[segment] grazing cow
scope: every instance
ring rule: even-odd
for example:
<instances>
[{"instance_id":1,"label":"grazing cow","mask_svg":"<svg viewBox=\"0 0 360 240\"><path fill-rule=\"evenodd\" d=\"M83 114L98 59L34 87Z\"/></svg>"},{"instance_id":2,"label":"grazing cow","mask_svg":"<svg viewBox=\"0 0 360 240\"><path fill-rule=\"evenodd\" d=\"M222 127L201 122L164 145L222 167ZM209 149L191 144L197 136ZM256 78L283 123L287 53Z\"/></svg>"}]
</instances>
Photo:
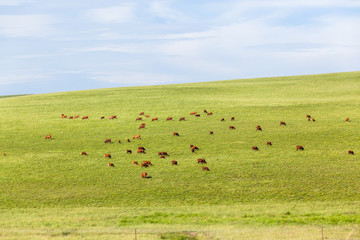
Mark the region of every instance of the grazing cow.
<instances>
[{"instance_id":1,"label":"grazing cow","mask_svg":"<svg viewBox=\"0 0 360 240\"><path fill-rule=\"evenodd\" d=\"M121 144L121 140L118 140L118 143Z\"/></svg>"},{"instance_id":2,"label":"grazing cow","mask_svg":"<svg viewBox=\"0 0 360 240\"><path fill-rule=\"evenodd\" d=\"M282 125L286 126L286 123L284 121L280 121L280 127Z\"/></svg>"},{"instance_id":3,"label":"grazing cow","mask_svg":"<svg viewBox=\"0 0 360 240\"><path fill-rule=\"evenodd\" d=\"M150 166L152 166L154 165L150 162L152 161L143 161L143 164L146 164Z\"/></svg>"},{"instance_id":4,"label":"grazing cow","mask_svg":"<svg viewBox=\"0 0 360 240\"><path fill-rule=\"evenodd\" d=\"M214 113L211 112L207 113L208 116L213 115L213 114Z\"/></svg>"},{"instance_id":5,"label":"grazing cow","mask_svg":"<svg viewBox=\"0 0 360 240\"><path fill-rule=\"evenodd\" d=\"M144 112L140 112L139 115L144 115Z\"/></svg>"},{"instance_id":6,"label":"grazing cow","mask_svg":"<svg viewBox=\"0 0 360 240\"><path fill-rule=\"evenodd\" d=\"M165 158L165 155L160 155L160 158Z\"/></svg>"},{"instance_id":7,"label":"grazing cow","mask_svg":"<svg viewBox=\"0 0 360 240\"><path fill-rule=\"evenodd\" d=\"M127 150L126 154L127 153L128 154L132 154L132 150Z\"/></svg>"},{"instance_id":8,"label":"grazing cow","mask_svg":"<svg viewBox=\"0 0 360 240\"><path fill-rule=\"evenodd\" d=\"M204 164L206 164L207 163L205 159L201 158L197 159L197 161L198 165L199 163Z\"/></svg>"},{"instance_id":9,"label":"grazing cow","mask_svg":"<svg viewBox=\"0 0 360 240\"><path fill-rule=\"evenodd\" d=\"M101 119L104 119L105 117L106 116L101 116Z\"/></svg>"},{"instance_id":10,"label":"grazing cow","mask_svg":"<svg viewBox=\"0 0 360 240\"><path fill-rule=\"evenodd\" d=\"M204 113L208 113L207 110L203 110Z\"/></svg>"},{"instance_id":11,"label":"grazing cow","mask_svg":"<svg viewBox=\"0 0 360 240\"><path fill-rule=\"evenodd\" d=\"M173 132L173 136L180 136L179 133L175 132Z\"/></svg>"},{"instance_id":12,"label":"grazing cow","mask_svg":"<svg viewBox=\"0 0 360 240\"><path fill-rule=\"evenodd\" d=\"M74 117L75 119L79 118L79 115L75 115Z\"/></svg>"},{"instance_id":13,"label":"grazing cow","mask_svg":"<svg viewBox=\"0 0 360 240\"><path fill-rule=\"evenodd\" d=\"M309 115L305 115L307 116L305 117L310 119L312 117Z\"/></svg>"},{"instance_id":14,"label":"grazing cow","mask_svg":"<svg viewBox=\"0 0 360 240\"><path fill-rule=\"evenodd\" d=\"M252 149L253 150L258 151L259 150L257 146L253 146Z\"/></svg>"},{"instance_id":15,"label":"grazing cow","mask_svg":"<svg viewBox=\"0 0 360 240\"><path fill-rule=\"evenodd\" d=\"M103 142L106 143L111 143L111 139L107 139Z\"/></svg>"},{"instance_id":16,"label":"grazing cow","mask_svg":"<svg viewBox=\"0 0 360 240\"><path fill-rule=\"evenodd\" d=\"M211 131L210 130L209 134L213 134L215 132Z\"/></svg>"},{"instance_id":17,"label":"grazing cow","mask_svg":"<svg viewBox=\"0 0 360 240\"><path fill-rule=\"evenodd\" d=\"M185 121L185 117L182 117L178 120L181 121Z\"/></svg>"},{"instance_id":18,"label":"grazing cow","mask_svg":"<svg viewBox=\"0 0 360 240\"><path fill-rule=\"evenodd\" d=\"M177 165L177 161L174 160L172 161L171 162L172 165Z\"/></svg>"},{"instance_id":19,"label":"grazing cow","mask_svg":"<svg viewBox=\"0 0 360 240\"><path fill-rule=\"evenodd\" d=\"M142 163L141 166L141 167L145 167L146 168L150 166L146 163Z\"/></svg>"},{"instance_id":20,"label":"grazing cow","mask_svg":"<svg viewBox=\"0 0 360 240\"><path fill-rule=\"evenodd\" d=\"M235 117L231 117L231 121L234 121L235 119Z\"/></svg>"},{"instance_id":21,"label":"grazing cow","mask_svg":"<svg viewBox=\"0 0 360 240\"><path fill-rule=\"evenodd\" d=\"M144 172L141 174L141 178L147 178L147 174L148 173Z\"/></svg>"},{"instance_id":22,"label":"grazing cow","mask_svg":"<svg viewBox=\"0 0 360 240\"><path fill-rule=\"evenodd\" d=\"M146 154L145 150L142 149L138 149L137 151L138 155L140 153Z\"/></svg>"},{"instance_id":23,"label":"grazing cow","mask_svg":"<svg viewBox=\"0 0 360 240\"><path fill-rule=\"evenodd\" d=\"M70 116L69 119L73 119L73 116Z\"/></svg>"},{"instance_id":24,"label":"grazing cow","mask_svg":"<svg viewBox=\"0 0 360 240\"><path fill-rule=\"evenodd\" d=\"M272 146L272 143L271 142L267 142L266 145L271 146Z\"/></svg>"},{"instance_id":25,"label":"grazing cow","mask_svg":"<svg viewBox=\"0 0 360 240\"><path fill-rule=\"evenodd\" d=\"M114 167L114 164L112 163L108 163L109 168L110 167Z\"/></svg>"},{"instance_id":26,"label":"grazing cow","mask_svg":"<svg viewBox=\"0 0 360 240\"><path fill-rule=\"evenodd\" d=\"M67 118L67 115L62 115L62 118Z\"/></svg>"},{"instance_id":27,"label":"grazing cow","mask_svg":"<svg viewBox=\"0 0 360 240\"><path fill-rule=\"evenodd\" d=\"M192 145L190 145L190 148L193 150L198 150L200 149L196 146Z\"/></svg>"},{"instance_id":28,"label":"grazing cow","mask_svg":"<svg viewBox=\"0 0 360 240\"><path fill-rule=\"evenodd\" d=\"M85 119L88 119L88 116L86 116L82 117L83 121Z\"/></svg>"},{"instance_id":29,"label":"grazing cow","mask_svg":"<svg viewBox=\"0 0 360 240\"><path fill-rule=\"evenodd\" d=\"M346 122L349 122L350 121L349 118L346 118Z\"/></svg>"},{"instance_id":30,"label":"grazing cow","mask_svg":"<svg viewBox=\"0 0 360 240\"><path fill-rule=\"evenodd\" d=\"M171 117L167 117L166 121L170 121L174 119Z\"/></svg>"},{"instance_id":31,"label":"grazing cow","mask_svg":"<svg viewBox=\"0 0 360 240\"><path fill-rule=\"evenodd\" d=\"M262 131L262 129L259 124L256 128L256 130Z\"/></svg>"},{"instance_id":32,"label":"grazing cow","mask_svg":"<svg viewBox=\"0 0 360 240\"><path fill-rule=\"evenodd\" d=\"M142 117L138 117L137 116L136 121L138 121L142 120Z\"/></svg>"},{"instance_id":33,"label":"grazing cow","mask_svg":"<svg viewBox=\"0 0 360 240\"><path fill-rule=\"evenodd\" d=\"M354 155L354 151L350 150L349 149L348 154Z\"/></svg>"},{"instance_id":34,"label":"grazing cow","mask_svg":"<svg viewBox=\"0 0 360 240\"><path fill-rule=\"evenodd\" d=\"M133 165L139 165L137 161L133 161L132 164Z\"/></svg>"},{"instance_id":35,"label":"grazing cow","mask_svg":"<svg viewBox=\"0 0 360 240\"><path fill-rule=\"evenodd\" d=\"M52 139L52 136L50 135L46 135L45 139Z\"/></svg>"},{"instance_id":36,"label":"grazing cow","mask_svg":"<svg viewBox=\"0 0 360 240\"><path fill-rule=\"evenodd\" d=\"M145 115L146 118L149 118L151 116L149 115Z\"/></svg>"},{"instance_id":37,"label":"grazing cow","mask_svg":"<svg viewBox=\"0 0 360 240\"><path fill-rule=\"evenodd\" d=\"M167 152L158 152L158 155L169 156Z\"/></svg>"},{"instance_id":38,"label":"grazing cow","mask_svg":"<svg viewBox=\"0 0 360 240\"><path fill-rule=\"evenodd\" d=\"M110 117L107 118L109 119L113 119L118 118L114 115Z\"/></svg>"},{"instance_id":39,"label":"grazing cow","mask_svg":"<svg viewBox=\"0 0 360 240\"><path fill-rule=\"evenodd\" d=\"M139 126L139 129L145 128L145 125L147 124L143 123Z\"/></svg>"},{"instance_id":40,"label":"grazing cow","mask_svg":"<svg viewBox=\"0 0 360 240\"><path fill-rule=\"evenodd\" d=\"M230 131L231 130L235 130L235 127L233 126L229 126Z\"/></svg>"},{"instance_id":41,"label":"grazing cow","mask_svg":"<svg viewBox=\"0 0 360 240\"><path fill-rule=\"evenodd\" d=\"M111 158L111 154L104 154L104 158Z\"/></svg>"},{"instance_id":42,"label":"grazing cow","mask_svg":"<svg viewBox=\"0 0 360 240\"><path fill-rule=\"evenodd\" d=\"M131 142L130 139L127 139L127 142Z\"/></svg>"},{"instance_id":43,"label":"grazing cow","mask_svg":"<svg viewBox=\"0 0 360 240\"><path fill-rule=\"evenodd\" d=\"M141 139L141 136L139 135L134 135L133 139ZM128 138L129 142L131 141L129 140Z\"/></svg>"},{"instance_id":44,"label":"grazing cow","mask_svg":"<svg viewBox=\"0 0 360 240\"><path fill-rule=\"evenodd\" d=\"M85 152L81 152L81 155L83 155L87 156L87 153Z\"/></svg>"},{"instance_id":45,"label":"grazing cow","mask_svg":"<svg viewBox=\"0 0 360 240\"><path fill-rule=\"evenodd\" d=\"M191 112L190 115L195 115L197 113L195 112Z\"/></svg>"},{"instance_id":46,"label":"grazing cow","mask_svg":"<svg viewBox=\"0 0 360 240\"><path fill-rule=\"evenodd\" d=\"M315 122L315 120L316 119L312 118L312 121Z\"/></svg>"},{"instance_id":47,"label":"grazing cow","mask_svg":"<svg viewBox=\"0 0 360 240\"><path fill-rule=\"evenodd\" d=\"M223 117L221 120L222 122L226 120L224 119Z\"/></svg>"},{"instance_id":48,"label":"grazing cow","mask_svg":"<svg viewBox=\"0 0 360 240\"><path fill-rule=\"evenodd\" d=\"M311 121L310 117L309 119L308 117L308 121Z\"/></svg>"},{"instance_id":49,"label":"grazing cow","mask_svg":"<svg viewBox=\"0 0 360 240\"><path fill-rule=\"evenodd\" d=\"M145 151L146 149L143 147L139 147L137 148Z\"/></svg>"},{"instance_id":50,"label":"grazing cow","mask_svg":"<svg viewBox=\"0 0 360 240\"><path fill-rule=\"evenodd\" d=\"M152 117L152 121L154 121L158 120L158 117L154 117L153 119Z\"/></svg>"},{"instance_id":51,"label":"grazing cow","mask_svg":"<svg viewBox=\"0 0 360 240\"><path fill-rule=\"evenodd\" d=\"M199 117L200 117L200 114L197 114L194 116Z\"/></svg>"},{"instance_id":52,"label":"grazing cow","mask_svg":"<svg viewBox=\"0 0 360 240\"><path fill-rule=\"evenodd\" d=\"M202 167L202 171L210 171L208 167Z\"/></svg>"},{"instance_id":53,"label":"grazing cow","mask_svg":"<svg viewBox=\"0 0 360 240\"><path fill-rule=\"evenodd\" d=\"M297 145L296 148L297 152L299 150L304 150L304 147L301 145Z\"/></svg>"},{"instance_id":54,"label":"grazing cow","mask_svg":"<svg viewBox=\"0 0 360 240\"><path fill-rule=\"evenodd\" d=\"M3 156L6 156L5 152L4 154L3 152Z\"/></svg>"}]
</instances>

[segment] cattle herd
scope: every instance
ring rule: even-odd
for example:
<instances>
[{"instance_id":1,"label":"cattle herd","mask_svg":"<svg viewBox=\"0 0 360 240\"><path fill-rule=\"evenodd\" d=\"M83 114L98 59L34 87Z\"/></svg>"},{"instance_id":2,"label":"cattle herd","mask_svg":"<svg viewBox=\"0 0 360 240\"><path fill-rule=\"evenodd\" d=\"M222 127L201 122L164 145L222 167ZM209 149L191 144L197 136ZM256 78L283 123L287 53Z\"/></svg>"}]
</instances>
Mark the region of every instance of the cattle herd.
<instances>
[{"instance_id":1,"label":"cattle herd","mask_svg":"<svg viewBox=\"0 0 360 240\"><path fill-rule=\"evenodd\" d=\"M139 165L143 168L147 168L154 165L149 161L144 161ZM158 152L158 157L163 159L169 156L168 152L163 151ZM68 116L61 113L61 119L75 119L80 118L79 115L66 117ZM137 150L137 154L146 154L146 150L143 146L139 146ZM140 112L140 116L135 119L137 121L141 121L144 115L147 119L151 116L143 114L145 112ZM198 147L194 145L189 145L190 150L193 154L195 151L199 151ZM197 164L207 164L207 161L203 158L197 158ZM145 172L141 172L141 178L149 178L148 174ZM304 148L301 144L296 146L296 151L300 150L304 150ZM315 122L315 119L310 116L311 115L306 115L307 120ZM103 158L111 159L111 154L105 153ZM196 117L200 117L200 114L196 112L191 112L190 115L194 115ZM177 166L179 162L172 160L170 165ZM112 143L112 139L105 139L104 142L105 144ZM202 166L202 171L210 171L209 167ZM257 125L255 129L257 131L262 131L261 125ZM146 123L142 123L139 127L140 130L146 127ZM132 139L141 139L141 135L134 135ZM53 139L51 135L46 135L45 138L49 140ZM259 148L256 146L252 146L252 150L259 151ZM140 164L136 161L132 161L132 165L137 166ZM284 121L280 121L280 126L286 126L286 123ZM172 136L180 136L179 132L173 132ZM208 115L213 115L213 113L203 110L204 113ZM114 163L110 162L109 161L108 166L111 167L115 167ZM348 149L348 154L354 155L354 151ZM114 116L106 117L109 119L116 119L116 115L112 115ZM171 121L174 119L171 117L167 117L165 121ZM179 121L186 121L186 117L180 117ZM83 150L80 154L84 156L89 155L85 152ZM231 130L237 130L232 124L229 128ZM125 151L128 154L132 154L132 150L129 149ZM157 121L159 117L153 117L151 121ZM87 115L81 118L82 120L89 119ZM268 146L272 146L272 142L267 142L266 145ZM222 117L219 121L223 122L226 120ZM231 117L231 121L235 121L235 117ZM100 119L105 119L105 117L101 115ZM346 122L350 122L349 118L346 118ZM210 130L209 134L214 134L214 132ZM131 140L127 138L127 142L130 142ZM119 139L117 143L122 143ZM7 156L4 152L2 156Z\"/></svg>"}]
</instances>

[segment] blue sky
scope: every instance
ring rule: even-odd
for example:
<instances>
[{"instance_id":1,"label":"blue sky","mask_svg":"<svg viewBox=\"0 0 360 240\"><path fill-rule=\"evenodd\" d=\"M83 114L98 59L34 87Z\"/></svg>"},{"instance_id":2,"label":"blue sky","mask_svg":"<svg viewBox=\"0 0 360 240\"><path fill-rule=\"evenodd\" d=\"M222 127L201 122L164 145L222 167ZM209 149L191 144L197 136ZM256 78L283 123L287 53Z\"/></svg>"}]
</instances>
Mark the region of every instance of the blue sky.
<instances>
[{"instance_id":1,"label":"blue sky","mask_svg":"<svg viewBox=\"0 0 360 240\"><path fill-rule=\"evenodd\" d=\"M360 70L360 0L304 0L300 1L282 0L205 0L134 0L130 1L112 0L63 0L59 1L39 0L0 0L0 95L54 92L114 87L167 84L245 78L353 71Z\"/></svg>"}]
</instances>

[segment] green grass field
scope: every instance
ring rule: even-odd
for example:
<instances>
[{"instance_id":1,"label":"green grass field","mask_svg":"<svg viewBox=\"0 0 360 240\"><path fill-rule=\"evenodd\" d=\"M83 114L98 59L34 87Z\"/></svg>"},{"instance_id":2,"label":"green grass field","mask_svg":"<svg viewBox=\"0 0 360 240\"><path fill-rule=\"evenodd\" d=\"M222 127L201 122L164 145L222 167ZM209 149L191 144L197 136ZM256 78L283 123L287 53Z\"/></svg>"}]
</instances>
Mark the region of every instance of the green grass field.
<instances>
[{"instance_id":1,"label":"green grass field","mask_svg":"<svg viewBox=\"0 0 360 240\"><path fill-rule=\"evenodd\" d=\"M158 86L104 89L0 98L0 153L6 153L0 157L0 239L134 239L134 228L139 239L321 239L321 227L328 239L360 239L360 110L360 72L238 80ZM132 160L141 163L147 159L155 165L146 169L132 165ZM203 171L197 158L205 158L210 172ZM141 111L150 116L142 121L135 121ZM80 115L80 119L61 119L61 113L70 116ZM170 156L164 159L158 158L159 151L167 151ZM136 154L137 146L146 147L146 154ZM198 146L200 150L194 153L190 151L189 144ZM151 178L143 179L139 176L145 170ZM193 111L200 113L201 117L189 116ZM302 145L305 151L296 151L296 145ZM111 153L112 159L104 159L104 153ZM317 121L306 121L307 113ZM141 123L146 123L146 129L137 129ZM214 114L210 117L203 113L204 109ZM179 166L171 166L171 160L176 160ZM279 126L279 121L285 121L288 126ZM115 115L117 119L99 119ZM54 138L46 141L45 136L50 134ZM261 125L262 131L256 131L256 125ZM131 139L139 133L142 139ZM103 143L110 137L114 143ZM260 151L253 151L251 146L257 146ZM178 132L180 137L172 136L172 132ZM173 117L174 121L164 121L168 117ZM352 150L356 153L350 156L347 150ZM114 168L107 166L108 162L114 163ZM179 121L179 117L185 117L187 121ZM230 125L235 126L236 130L229 130ZM89 156L80 156L84 150ZM158 117L159 121L150 121L154 117ZM273 145L267 146L266 141L271 141ZM85 114L89 119L81 121ZM127 154L128 149L134 153Z\"/></svg>"}]
</instances>

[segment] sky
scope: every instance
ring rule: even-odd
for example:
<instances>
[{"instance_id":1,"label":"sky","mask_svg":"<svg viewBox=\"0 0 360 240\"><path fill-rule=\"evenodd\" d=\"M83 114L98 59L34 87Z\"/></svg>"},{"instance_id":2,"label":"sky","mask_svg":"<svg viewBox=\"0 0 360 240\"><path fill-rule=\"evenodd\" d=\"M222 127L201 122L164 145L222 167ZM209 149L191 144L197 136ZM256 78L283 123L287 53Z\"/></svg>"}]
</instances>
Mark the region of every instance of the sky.
<instances>
[{"instance_id":1,"label":"sky","mask_svg":"<svg viewBox=\"0 0 360 240\"><path fill-rule=\"evenodd\" d=\"M284 76L353 71L360 71L360 0L214 0L134 0L130 1L114 0L63 0L59 1L41 0L0 0L0 95L25 94L32 94L115 87L139 86L197 82L246 78Z\"/></svg>"}]
</instances>

